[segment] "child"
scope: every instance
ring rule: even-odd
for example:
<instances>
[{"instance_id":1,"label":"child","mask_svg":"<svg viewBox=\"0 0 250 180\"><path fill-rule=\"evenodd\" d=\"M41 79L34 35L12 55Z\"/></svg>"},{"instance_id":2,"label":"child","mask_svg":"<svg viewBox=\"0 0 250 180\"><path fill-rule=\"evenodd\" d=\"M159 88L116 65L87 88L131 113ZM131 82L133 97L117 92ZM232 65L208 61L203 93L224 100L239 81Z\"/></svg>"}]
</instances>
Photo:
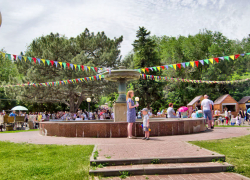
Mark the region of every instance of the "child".
<instances>
[{"instance_id":1,"label":"child","mask_svg":"<svg viewBox=\"0 0 250 180\"><path fill-rule=\"evenodd\" d=\"M236 117L236 124L240 126L241 124L241 117L240 112Z\"/></svg>"},{"instance_id":2,"label":"child","mask_svg":"<svg viewBox=\"0 0 250 180\"><path fill-rule=\"evenodd\" d=\"M225 108L225 113L226 125L228 125L229 119L229 114L227 110L227 108Z\"/></svg>"},{"instance_id":3,"label":"child","mask_svg":"<svg viewBox=\"0 0 250 180\"><path fill-rule=\"evenodd\" d=\"M196 115L196 110L194 109L192 114L191 115L191 116L193 119L198 117Z\"/></svg>"},{"instance_id":4,"label":"child","mask_svg":"<svg viewBox=\"0 0 250 180\"><path fill-rule=\"evenodd\" d=\"M145 133L145 137L141 140L149 140L149 122L148 109L147 108L143 108L142 110L143 118L143 129Z\"/></svg>"}]
</instances>

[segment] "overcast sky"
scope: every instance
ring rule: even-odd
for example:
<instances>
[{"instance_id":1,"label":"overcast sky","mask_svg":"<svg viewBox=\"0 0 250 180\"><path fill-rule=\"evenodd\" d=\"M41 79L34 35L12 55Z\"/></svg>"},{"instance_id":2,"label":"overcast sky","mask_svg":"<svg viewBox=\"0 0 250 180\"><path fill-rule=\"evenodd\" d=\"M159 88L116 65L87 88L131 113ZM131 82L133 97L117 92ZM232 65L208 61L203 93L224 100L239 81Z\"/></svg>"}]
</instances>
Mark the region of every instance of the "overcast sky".
<instances>
[{"instance_id":1,"label":"overcast sky","mask_svg":"<svg viewBox=\"0 0 250 180\"><path fill-rule=\"evenodd\" d=\"M227 37L233 39L241 39L250 35L250 1L248 0L41 0L37 1L33 0L0 0L0 9L3 20L0 30L0 49L4 48L8 53L17 54L26 50L28 44L35 38L52 32L66 35L68 37L74 37L81 33L86 27L92 32L104 31L110 38L122 36L123 34L124 38L121 48L121 53L124 57L128 52L132 50L132 43L136 37L136 32L139 26L143 26L150 30L152 35L163 36L161 35L173 36L195 34L200 30L205 29L222 32Z\"/></svg>"}]
</instances>

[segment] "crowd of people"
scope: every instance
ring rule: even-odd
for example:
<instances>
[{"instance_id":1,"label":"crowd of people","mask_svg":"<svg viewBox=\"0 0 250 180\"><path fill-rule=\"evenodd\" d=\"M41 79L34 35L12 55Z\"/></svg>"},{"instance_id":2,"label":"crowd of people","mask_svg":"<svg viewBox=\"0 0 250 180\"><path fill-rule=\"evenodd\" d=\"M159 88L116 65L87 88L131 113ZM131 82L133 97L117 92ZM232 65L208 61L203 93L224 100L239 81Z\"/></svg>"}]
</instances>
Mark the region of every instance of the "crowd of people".
<instances>
[{"instance_id":1,"label":"crowd of people","mask_svg":"<svg viewBox=\"0 0 250 180\"><path fill-rule=\"evenodd\" d=\"M111 111L107 109L97 109L97 110L93 112L91 111L89 112L85 110L77 109L79 110L75 113L71 113L67 111L50 112L44 111L46 112L31 112L27 113L25 112L21 112L21 111L17 113L16 111L12 111L9 115L10 116L15 116L13 117L20 116L25 116L25 120L23 121L27 122L30 120L28 119L35 117L35 119L33 120L32 118L32 121L41 121L58 120L100 120L113 119L114 117L114 113ZM3 110L0 114L0 115L4 115L7 113L4 111Z\"/></svg>"}]
</instances>

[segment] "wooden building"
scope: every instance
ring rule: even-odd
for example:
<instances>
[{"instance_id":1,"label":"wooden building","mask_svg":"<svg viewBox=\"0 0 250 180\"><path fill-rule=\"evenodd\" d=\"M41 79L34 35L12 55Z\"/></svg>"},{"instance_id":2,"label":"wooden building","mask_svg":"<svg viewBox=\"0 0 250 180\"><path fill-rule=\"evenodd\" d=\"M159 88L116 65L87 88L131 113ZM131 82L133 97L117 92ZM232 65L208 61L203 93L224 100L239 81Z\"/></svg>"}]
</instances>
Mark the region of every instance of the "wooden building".
<instances>
[{"instance_id":1,"label":"wooden building","mask_svg":"<svg viewBox=\"0 0 250 180\"><path fill-rule=\"evenodd\" d=\"M204 96L202 95L198 96L196 96L192 101L187 104L188 109L188 113L189 117L191 116L193 109L197 108L196 107L196 104L198 100L202 101L204 98Z\"/></svg>"},{"instance_id":2,"label":"wooden building","mask_svg":"<svg viewBox=\"0 0 250 180\"><path fill-rule=\"evenodd\" d=\"M243 97L238 103L239 105L239 109L240 107L244 112L244 109L246 109L250 108L250 96L247 96Z\"/></svg>"},{"instance_id":3,"label":"wooden building","mask_svg":"<svg viewBox=\"0 0 250 180\"><path fill-rule=\"evenodd\" d=\"M239 105L237 101L232 97L228 94L225 95L221 96L217 99L214 102L214 110L219 110L222 114L224 111L225 107L229 110L227 111L231 111L232 114L235 118L236 116L239 111Z\"/></svg>"}]
</instances>

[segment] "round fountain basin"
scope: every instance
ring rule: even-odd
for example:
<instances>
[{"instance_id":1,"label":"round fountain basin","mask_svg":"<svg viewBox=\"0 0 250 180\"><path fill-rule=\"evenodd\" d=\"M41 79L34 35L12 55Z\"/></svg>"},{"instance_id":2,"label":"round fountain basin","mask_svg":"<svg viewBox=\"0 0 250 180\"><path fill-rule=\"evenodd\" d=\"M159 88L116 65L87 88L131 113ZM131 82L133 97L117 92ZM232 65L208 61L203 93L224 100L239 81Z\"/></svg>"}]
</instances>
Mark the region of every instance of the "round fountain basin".
<instances>
[{"instance_id":1,"label":"round fountain basin","mask_svg":"<svg viewBox=\"0 0 250 180\"><path fill-rule=\"evenodd\" d=\"M47 136L70 137L97 137L104 138L127 137L127 122L115 122L112 120L94 120L90 121L48 121L40 122L40 133ZM204 121L206 119L190 119L188 118L182 119L150 118L150 130L151 128L150 136L160 136L177 135L197 133L205 131L206 127ZM137 137L141 137L145 135L141 126L143 120L137 120L133 127L133 135Z\"/></svg>"},{"instance_id":2,"label":"round fountain basin","mask_svg":"<svg viewBox=\"0 0 250 180\"><path fill-rule=\"evenodd\" d=\"M140 73L138 71L130 69L120 69L118 70L111 70L111 73L107 72L103 73L104 77L105 75L105 80L112 81L119 81L120 79L124 79L128 81L133 80L138 80L140 77Z\"/></svg>"}]
</instances>

